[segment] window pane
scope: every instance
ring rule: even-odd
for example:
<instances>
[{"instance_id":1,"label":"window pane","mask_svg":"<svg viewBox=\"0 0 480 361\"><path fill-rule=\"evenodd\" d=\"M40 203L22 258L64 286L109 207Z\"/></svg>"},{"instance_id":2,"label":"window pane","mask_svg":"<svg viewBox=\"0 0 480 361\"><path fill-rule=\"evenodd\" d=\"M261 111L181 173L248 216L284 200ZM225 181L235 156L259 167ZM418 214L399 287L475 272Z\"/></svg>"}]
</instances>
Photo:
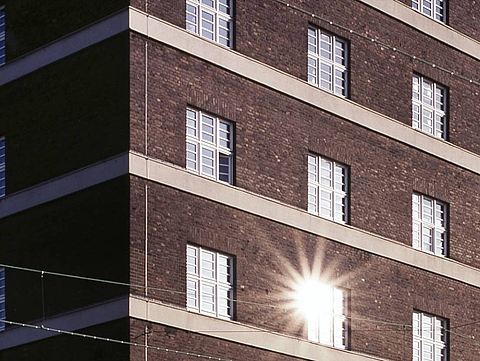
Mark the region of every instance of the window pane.
<instances>
[{"instance_id":1,"label":"window pane","mask_svg":"<svg viewBox=\"0 0 480 361\"><path fill-rule=\"evenodd\" d=\"M232 11L231 0L186 0L186 29L205 38L226 46L231 47L232 39ZM197 26L199 22L202 26ZM199 21L199 16L202 19Z\"/></svg>"},{"instance_id":2,"label":"window pane","mask_svg":"<svg viewBox=\"0 0 480 361\"><path fill-rule=\"evenodd\" d=\"M202 287L201 306L202 310L206 312L211 313L215 312L215 287L210 285L205 285L205 283Z\"/></svg>"},{"instance_id":3,"label":"window pane","mask_svg":"<svg viewBox=\"0 0 480 361\"><path fill-rule=\"evenodd\" d=\"M202 277L208 278L212 279L215 278L215 258L213 253L209 252L203 251L201 255L201 271Z\"/></svg>"},{"instance_id":4,"label":"window pane","mask_svg":"<svg viewBox=\"0 0 480 361\"><path fill-rule=\"evenodd\" d=\"M232 314L231 304L231 300L233 281L233 261L232 257L213 251L209 251L199 247L188 245L187 248L187 308L191 311L204 312L217 317L231 318ZM200 271L196 274L193 272L189 272L189 264L195 263L195 256L200 254Z\"/></svg>"},{"instance_id":5,"label":"window pane","mask_svg":"<svg viewBox=\"0 0 480 361\"><path fill-rule=\"evenodd\" d=\"M232 184L233 142L233 127L231 123L192 109L187 109L186 122L187 136L186 157L186 165L187 169L198 171L200 174L220 180ZM197 163L201 164L200 168Z\"/></svg>"}]
</instances>

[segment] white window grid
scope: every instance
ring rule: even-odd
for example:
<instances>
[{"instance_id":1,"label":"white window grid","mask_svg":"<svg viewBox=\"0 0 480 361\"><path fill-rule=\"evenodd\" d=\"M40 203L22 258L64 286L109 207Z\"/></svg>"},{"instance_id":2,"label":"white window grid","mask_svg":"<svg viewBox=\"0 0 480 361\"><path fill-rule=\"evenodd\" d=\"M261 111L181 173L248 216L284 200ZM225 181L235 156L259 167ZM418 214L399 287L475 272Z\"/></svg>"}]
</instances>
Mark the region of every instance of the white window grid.
<instances>
[{"instance_id":1,"label":"white window grid","mask_svg":"<svg viewBox=\"0 0 480 361\"><path fill-rule=\"evenodd\" d=\"M232 123L206 113L200 111L187 108L186 117L186 165L187 169L200 175L231 184L233 183L233 125Z\"/></svg>"},{"instance_id":2,"label":"white window grid","mask_svg":"<svg viewBox=\"0 0 480 361\"><path fill-rule=\"evenodd\" d=\"M5 7L0 7L0 66L6 63L6 24Z\"/></svg>"},{"instance_id":3,"label":"white window grid","mask_svg":"<svg viewBox=\"0 0 480 361\"><path fill-rule=\"evenodd\" d=\"M308 154L308 211L316 215L341 223L346 223L348 218L348 170L347 166L314 154Z\"/></svg>"},{"instance_id":4,"label":"white window grid","mask_svg":"<svg viewBox=\"0 0 480 361\"><path fill-rule=\"evenodd\" d=\"M233 0L186 0L186 29L196 34L225 46L232 48L233 30Z\"/></svg>"},{"instance_id":5,"label":"white window grid","mask_svg":"<svg viewBox=\"0 0 480 361\"><path fill-rule=\"evenodd\" d=\"M426 196L414 193L412 199L413 237L413 247L422 251L432 253L436 255L445 257L447 254L447 207L445 203Z\"/></svg>"},{"instance_id":6,"label":"white window grid","mask_svg":"<svg viewBox=\"0 0 480 361\"><path fill-rule=\"evenodd\" d=\"M417 11L427 16L428 17L440 22L445 23L446 21L446 0L412 0L412 8Z\"/></svg>"},{"instance_id":7,"label":"white window grid","mask_svg":"<svg viewBox=\"0 0 480 361\"><path fill-rule=\"evenodd\" d=\"M348 75L348 61L347 42L343 39L319 29L310 27L308 30L308 82L327 91L343 97L347 97Z\"/></svg>"},{"instance_id":8,"label":"white window grid","mask_svg":"<svg viewBox=\"0 0 480 361\"><path fill-rule=\"evenodd\" d=\"M439 85L418 75L414 75L413 78L412 101L412 126L415 128L439 138L446 139L446 89Z\"/></svg>"},{"instance_id":9,"label":"white window grid","mask_svg":"<svg viewBox=\"0 0 480 361\"><path fill-rule=\"evenodd\" d=\"M187 310L225 319L233 319L233 275L233 257L192 245L187 245Z\"/></svg>"},{"instance_id":10,"label":"white window grid","mask_svg":"<svg viewBox=\"0 0 480 361\"><path fill-rule=\"evenodd\" d=\"M348 302L347 292L339 288L323 285L319 293L322 295L322 299L319 303L318 317L309 318L308 325L308 340L343 349L347 348L348 334L347 318Z\"/></svg>"},{"instance_id":11,"label":"white window grid","mask_svg":"<svg viewBox=\"0 0 480 361\"><path fill-rule=\"evenodd\" d=\"M6 148L5 137L0 137L0 198L4 197L6 194Z\"/></svg>"},{"instance_id":12,"label":"white window grid","mask_svg":"<svg viewBox=\"0 0 480 361\"><path fill-rule=\"evenodd\" d=\"M5 276L5 268L0 268L0 320L5 320L6 318L6 297ZM5 323L1 322L0 323L0 331L5 329Z\"/></svg>"},{"instance_id":13,"label":"white window grid","mask_svg":"<svg viewBox=\"0 0 480 361\"><path fill-rule=\"evenodd\" d=\"M421 312L415 311L413 313L413 361L447 361L447 351L446 328L446 320L442 318Z\"/></svg>"}]
</instances>

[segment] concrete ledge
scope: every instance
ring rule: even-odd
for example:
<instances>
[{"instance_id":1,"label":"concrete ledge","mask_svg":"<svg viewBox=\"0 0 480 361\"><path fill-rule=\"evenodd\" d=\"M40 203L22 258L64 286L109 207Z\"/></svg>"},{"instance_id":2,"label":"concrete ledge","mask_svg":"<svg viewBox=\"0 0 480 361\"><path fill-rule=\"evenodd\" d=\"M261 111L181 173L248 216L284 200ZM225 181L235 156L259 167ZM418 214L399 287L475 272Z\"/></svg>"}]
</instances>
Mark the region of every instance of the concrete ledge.
<instances>
[{"instance_id":1,"label":"concrete ledge","mask_svg":"<svg viewBox=\"0 0 480 361\"><path fill-rule=\"evenodd\" d=\"M480 59L480 42L479 42L444 24L429 18L398 1L394 0L357 0L359 1L416 29L431 37L436 39L460 51L477 59Z\"/></svg>"},{"instance_id":2,"label":"concrete ledge","mask_svg":"<svg viewBox=\"0 0 480 361\"><path fill-rule=\"evenodd\" d=\"M142 320L177 328L183 330L217 338L260 349L266 350L285 355L311 360L360 361L385 360L379 358L358 354L350 351L340 350L314 343L305 340L287 336L251 326L246 326L232 321L228 321L189 312L185 310L171 307L141 299L130 297L130 316Z\"/></svg>"},{"instance_id":3,"label":"concrete ledge","mask_svg":"<svg viewBox=\"0 0 480 361\"><path fill-rule=\"evenodd\" d=\"M448 259L421 252L401 243L346 225L339 224L310 214L306 211L242 189L195 175L182 168L138 154L130 152L93 165L15 194L10 195L0 201L0 219L16 213L59 198L115 178L119 176L129 174L225 205L255 215L362 250L468 284L475 287L480 287L480 270Z\"/></svg>"},{"instance_id":4,"label":"concrete ledge","mask_svg":"<svg viewBox=\"0 0 480 361\"><path fill-rule=\"evenodd\" d=\"M75 53L127 30L128 30L128 23L129 11L126 9L122 11L73 33L40 48L22 57L11 62L7 62L4 66L0 67L0 86L26 75L34 71L52 63Z\"/></svg>"},{"instance_id":5,"label":"concrete ledge","mask_svg":"<svg viewBox=\"0 0 480 361\"><path fill-rule=\"evenodd\" d=\"M265 197L260 196L242 189L192 174L181 168L131 153L130 158L130 174L201 197L274 221L322 237L383 257L415 267L480 288L480 270L449 259L436 256L415 249L406 245L347 225L343 225L312 215L305 211Z\"/></svg>"},{"instance_id":6,"label":"concrete ledge","mask_svg":"<svg viewBox=\"0 0 480 361\"><path fill-rule=\"evenodd\" d=\"M0 219L22 211L48 202L101 183L115 178L128 173L128 154L124 154L111 158L51 180L10 195L0 199Z\"/></svg>"},{"instance_id":7,"label":"concrete ledge","mask_svg":"<svg viewBox=\"0 0 480 361\"><path fill-rule=\"evenodd\" d=\"M323 110L378 133L474 172L480 175L480 156L445 141L426 134L407 125L343 98L331 94L290 75L212 42L206 40L161 20L154 18L135 9L131 9L130 23L131 29L150 38L210 63L283 94Z\"/></svg>"},{"instance_id":8,"label":"concrete ledge","mask_svg":"<svg viewBox=\"0 0 480 361\"><path fill-rule=\"evenodd\" d=\"M35 322L30 324L41 326L40 325L65 331L77 331L81 329L112 321L129 316L129 302L127 297L121 299L111 300L104 303L97 304L81 309L46 319L40 322ZM12 327L0 332L0 350L4 350L10 348L56 336L59 335L57 333L41 329L37 329L26 327Z\"/></svg>"}]
</instances>

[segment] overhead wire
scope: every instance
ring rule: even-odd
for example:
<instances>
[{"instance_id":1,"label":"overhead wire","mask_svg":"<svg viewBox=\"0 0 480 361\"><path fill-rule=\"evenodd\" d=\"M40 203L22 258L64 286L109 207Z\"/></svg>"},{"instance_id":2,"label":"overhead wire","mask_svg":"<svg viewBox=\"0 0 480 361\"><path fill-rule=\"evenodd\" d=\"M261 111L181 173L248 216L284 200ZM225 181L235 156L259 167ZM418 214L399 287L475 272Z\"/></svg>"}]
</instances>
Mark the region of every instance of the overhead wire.
<instances>
[{"instance_id":1,"label":"overhead wire","mask_svg":"<svg viewBox=\"0 0 480 361\"><path fill-rule=\"evenodd\" d=\"M422 63L437 69L450 75L475 85L480 86L480 81L474 79L463 75L417 56L390 44L354 30L318 15L300 7L282 0L272 0L278 3L304 14L347 32L351 34L372 42L411 59Z\"/></svg>"},{"instance_id":2,"label":"overhead wire","mask_svg":"<svg viewBox=\"0 0 480 361\"><path fill-rule=\"evenodd\" d=\"M62 277L89 281L122 286L136 288L146 288L144 286L121 282L102 279L47 271L24 267L16 266L0 263L0 268L9 268L24 271L38 273L44 275L52 275ZM367 332L382 331L403 332L407 329L411 329L414 327L410 324L405 324L369 318L360 317L346 316L349 321L362 321L389 327L398 327L398 330L380 329L367 328L363 329L352 329L353 332ZM480 323L480 320L447 329L444 331L454 335L476 343L480 343L473 335L464 335L451 330L454 328L461 327L473 324ZM229 300L236 303L247 304L278 309L287 311L287 308L283 306L265 303L245 301L233 299ZM185 295L187 292L155 287L148 287L148 289L152 290ZM240 331L243 332L269 332L265 330L251 330L249 331ZM0 322L12 323L15 321L6 321L0 320ZM216 333L223 332L220 330L211 330ZM202 330L205 332L210 332L210 330ZM231 330L227 332L235 332Z\"/></svg>"},{"instance_id":3,"label":"overhead wire","mask_svg":"<svg viewBox=\"0 0 480 361\"><path fill-rule=\"evenodd\" d=\"M15 326L30 328L34 329L47 331L55 333L81 337L89 339L116 343L129 346L142 347L146 349L151 349L185 356L189 356L199 358L211 360L222 361L233 361L230 359L223 358L190 352L156 346L148 345L136 342L126 341L100 336L91 335L82 333L55 328L42 325L36 325L27 323L23 323L7 320L0 321Z\"/></svg>"}]
</instances>

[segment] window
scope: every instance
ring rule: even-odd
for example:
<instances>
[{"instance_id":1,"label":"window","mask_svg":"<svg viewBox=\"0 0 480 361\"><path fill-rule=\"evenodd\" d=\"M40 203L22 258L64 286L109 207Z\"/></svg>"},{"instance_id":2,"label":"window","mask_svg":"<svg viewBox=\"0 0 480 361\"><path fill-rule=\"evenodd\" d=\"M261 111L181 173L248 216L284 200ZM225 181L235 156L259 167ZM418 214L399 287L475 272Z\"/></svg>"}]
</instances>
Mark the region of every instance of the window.
<instances>
[{"instance_id":1,"label":"window","mask_svg":"<svg viewBox=\"0 0 480 361\"><path fill-rule=\"evenodd\" d=\"M4 137L0 137L0 198L4 197L6 193L6 164L5 145L5 139Z\"/></svg>"},{"instance_id":2,"label":"window","mask_svg":"<svg viewBox=\"0 0 480 361\"><path fill-rule=\"evenodd\" d=\"M446 320L435 316L416 311L413 311L413 361L447 361L447 356L446 324Z\"/></svg>"},{"instance_id":3,"label":"window","mask_svg":"<svg viewBox=\"0 0 480 361\"><path fill-rule=\"evenodd\" d=\"M347 76L348 72L347 65L347 45L346 41L334 35L327 33L322 30L314 28L308 28L308 82L337 95L347 97Z\"/></svg>"},{"instance_id":4,"label":"window","mask_svg":"<svg viewBox=\"0 0 480 361\"><path fill-rule=\"evenodd\" d=\"M233 124L203 112L191 109L187 109L186 118L186 168L201 175L232 184L233 182Z\"/></svg>"},{"instance_id":5,"label":"window","mask_svg":"<svg viewBox=\"0 0 480 361\"><path fill-rule=\"evenodd\" d=\"M348 194L347 190L348 178L348 172L346 166L320 156L309 154L308 157L308 211L319 216L342 223L347 223Z\"/></svg>"},{"instance_id":6,"label":"window","mask_svg":"<svg viewBox=\"0 0 480 361\"><path fill-rule=\"evenodd\" d=\"M446 89L429 80L417 75L413 75L413 81L412 102L413 106L412 113L412 126L415 128L439 138L446 139Z\"/></svg>"},{"instance_id":7,"label":"window","mask_svg":"<svg viewBox=\"0 0 480 361\"><path fill-rule=\"evenodd\" d=\"M440 256L447 256L447 229L446 204L431 198L418 194L413 194L412 204L413 206L413 247L423 251L433 253Z\"/></svg>"},{"instance_id":8,"label":"window","mask_svg":"<svg viewBox=\"0 0 480 361\"><path fill-rule=\"evenodd\" d=\"M228 47L232 48L232 38L233 0L187 0L186 5L186 26L187 30Z\"/></svg>"},{"instance_id":9,"label":"window","mask_svg":"<svg viewBox=\"0 0 480 361\"><path fill-rule=\"evenodd\" d=\"M6 33L5 12L5 7L0 7L0 66L4 64L5 64L6 58L6 43L5 45L6 39Z\"/></svg>"},{"instance_id":10,"label":"window","mask_svg":"<svg viewBox=\"0 0 480 361\"><path fill-rule=\"evenodd\" d=\"M233 319L233 257L191 245L187 245L187 308L188 310L221 318L229 319Z\"/></svg>"},{"instance_id":11,"label":"window","mask_svg":"<svg viewBox=\"0 0 480 361\"><path fill-rule=\"evenodd\" d=\"M0 320L5 320L6 318L6 304L5 295L6 297L5 288L5 268L0 268ZM5 329L5 323L1 322L0 323L0 331Z\"/></svg>"},{"instance_id":12,"label":"window","mask_svg":"<svg viewBox=\"0 0 480 361\"><path fill-rule=\"evenodd\" d=\"M339 348L346 348L348 339L347 334L347 319L346 315L347 311L347 298L346 291L325 285L323 285L319 293L323 298L319 303L319 312L318 317L309 317L308 324L308 340Z\"/></svg>"},{"instance_id":13,"label":"window","mask_svg":"<svg viewBox=\"0 0 480 361\"><path fill-rule=\"evenodd\" d=\"M431 18L440 22L446 23L446 0L412 0L412 8L421 13Z\"/></svg>"}]
</instances>

